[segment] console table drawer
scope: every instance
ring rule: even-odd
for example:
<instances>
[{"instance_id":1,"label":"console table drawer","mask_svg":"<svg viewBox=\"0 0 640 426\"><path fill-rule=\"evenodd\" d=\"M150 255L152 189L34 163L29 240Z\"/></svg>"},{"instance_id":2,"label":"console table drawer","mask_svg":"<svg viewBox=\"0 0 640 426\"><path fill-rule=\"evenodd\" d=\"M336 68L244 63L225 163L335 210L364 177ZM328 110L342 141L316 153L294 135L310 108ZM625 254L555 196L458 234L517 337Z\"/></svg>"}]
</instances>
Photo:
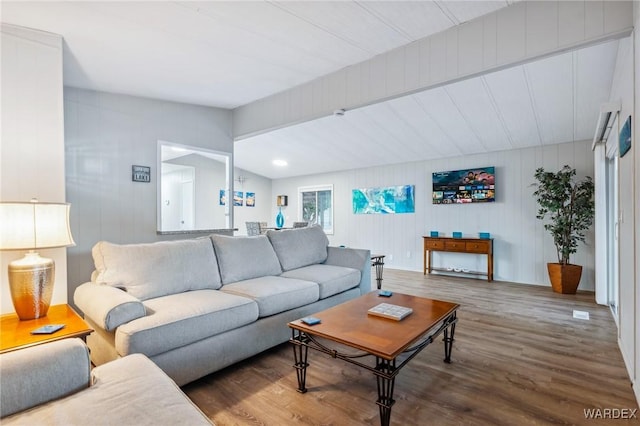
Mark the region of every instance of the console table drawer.
<instances>
[{"instance_id":1,"label":"console table drawer","mask_svg":"<svg viewBox=\"0 0 640 426\"><path fill-rule=\"evenodd\" d=\"M482 253L488 253L489 251L490 245L489 247L489 242L484 241L480 241L478 242L467 242L465 247L467 252Z\"/></svg>"},{"instance_id":2,"label":"console table drawer","mask_svg":"<svg viewBox=\"0 0 640 426\"><path fill-rule=\"evenodd\" d=\"M449 251L465 251L466 247L465 242L461 241L445 241L445 249Z\"/></svg>"},{"instance_id":3,"label":"console table drawer","mask_svg":"<svg viewBox=\"0 0 640 426\"><path fill-rule=\"evenodd\" d=\"M443 240L425 240L425 248L428 250L443 250L445 245Z\"/></svg>"}]
</instances>

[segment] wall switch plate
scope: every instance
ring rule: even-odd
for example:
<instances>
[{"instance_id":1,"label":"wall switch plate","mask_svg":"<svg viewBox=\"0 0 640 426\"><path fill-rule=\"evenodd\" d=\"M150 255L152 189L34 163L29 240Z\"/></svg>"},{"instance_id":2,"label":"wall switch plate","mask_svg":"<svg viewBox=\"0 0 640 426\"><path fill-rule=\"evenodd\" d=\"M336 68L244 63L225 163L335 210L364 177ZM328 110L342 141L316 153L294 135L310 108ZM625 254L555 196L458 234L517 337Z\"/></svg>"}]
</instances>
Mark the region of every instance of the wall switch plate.
<instances>
[{"instance_id":1,"label":"wall switch plate","mask_svg":"<svg viewBox=\"0 0 640 426\"><path fill-rule=\"evenodd\" d=\"M583 311L573 310L573 318L587 320L589 320L589 312Z\"/></svg>"}]
</instances>

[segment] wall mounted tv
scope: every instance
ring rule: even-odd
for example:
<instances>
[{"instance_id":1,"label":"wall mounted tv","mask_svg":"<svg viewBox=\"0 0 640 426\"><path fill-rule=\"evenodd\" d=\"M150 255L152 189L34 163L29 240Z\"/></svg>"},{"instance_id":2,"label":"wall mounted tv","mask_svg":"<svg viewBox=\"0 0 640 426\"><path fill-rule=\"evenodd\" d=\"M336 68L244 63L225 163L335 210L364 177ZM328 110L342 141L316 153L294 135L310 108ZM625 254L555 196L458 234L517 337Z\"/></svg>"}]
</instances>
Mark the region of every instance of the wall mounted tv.
<instances>
[{"instance_id":1,"label":"wall mounted tv","mask_svg":"<svg viewBox=\"0 0 640 426\"><path fill-rule=\"evenodd\" d=\"M432 193L433 204L447 204L493 202L495 201L495 167L484 167L480 168L450 171L436 172L432 173L433 195Z\"/></svg>"}]
</instances>

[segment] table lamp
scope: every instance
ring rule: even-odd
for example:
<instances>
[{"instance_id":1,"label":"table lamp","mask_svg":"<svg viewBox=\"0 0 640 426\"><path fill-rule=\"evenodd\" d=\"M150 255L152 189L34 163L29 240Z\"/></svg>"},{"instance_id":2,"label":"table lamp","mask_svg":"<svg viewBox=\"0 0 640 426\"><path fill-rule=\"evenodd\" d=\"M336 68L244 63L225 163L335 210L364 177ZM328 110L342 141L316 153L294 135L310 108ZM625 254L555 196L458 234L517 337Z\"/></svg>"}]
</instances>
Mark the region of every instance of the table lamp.
<instances>
[{"instance_id":1,"label":"table lamp","mask_svg":"<svg viewBox=\"0 0 640 426\"><path fill-rule=\"evenodd\" d=\"M52 259L40 257L36 249L64 247L75 245L69 226L69 215L70 205L65 203L41 203L34 199L29 202L0 202L0 250L29 250L23 258L10 263L8 267L9 283L13 305L20 320L26 320L40 318L47 314L52 296L55 274L55 265Z\"/></svg>"}]
</instances>

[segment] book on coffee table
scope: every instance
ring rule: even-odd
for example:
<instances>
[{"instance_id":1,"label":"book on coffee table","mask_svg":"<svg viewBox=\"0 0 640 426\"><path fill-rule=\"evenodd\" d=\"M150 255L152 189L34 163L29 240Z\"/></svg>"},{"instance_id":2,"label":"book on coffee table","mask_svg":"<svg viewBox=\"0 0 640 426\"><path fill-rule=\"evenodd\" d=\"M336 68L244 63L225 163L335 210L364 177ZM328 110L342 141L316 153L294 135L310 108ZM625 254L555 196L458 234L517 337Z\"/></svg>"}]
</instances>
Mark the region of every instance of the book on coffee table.
<instances>
[{"instance_id":1,"label":"book on coffee table","mask_svg":"<svg viewBox=\"0 0 640 426\"><path fill-rule=\"evenodd\" d=\"M382 317L399 321L412 313L414 311L410 308L386 303L382 303L369 309L367 314Z\"/></svg>"}]
</instances>

